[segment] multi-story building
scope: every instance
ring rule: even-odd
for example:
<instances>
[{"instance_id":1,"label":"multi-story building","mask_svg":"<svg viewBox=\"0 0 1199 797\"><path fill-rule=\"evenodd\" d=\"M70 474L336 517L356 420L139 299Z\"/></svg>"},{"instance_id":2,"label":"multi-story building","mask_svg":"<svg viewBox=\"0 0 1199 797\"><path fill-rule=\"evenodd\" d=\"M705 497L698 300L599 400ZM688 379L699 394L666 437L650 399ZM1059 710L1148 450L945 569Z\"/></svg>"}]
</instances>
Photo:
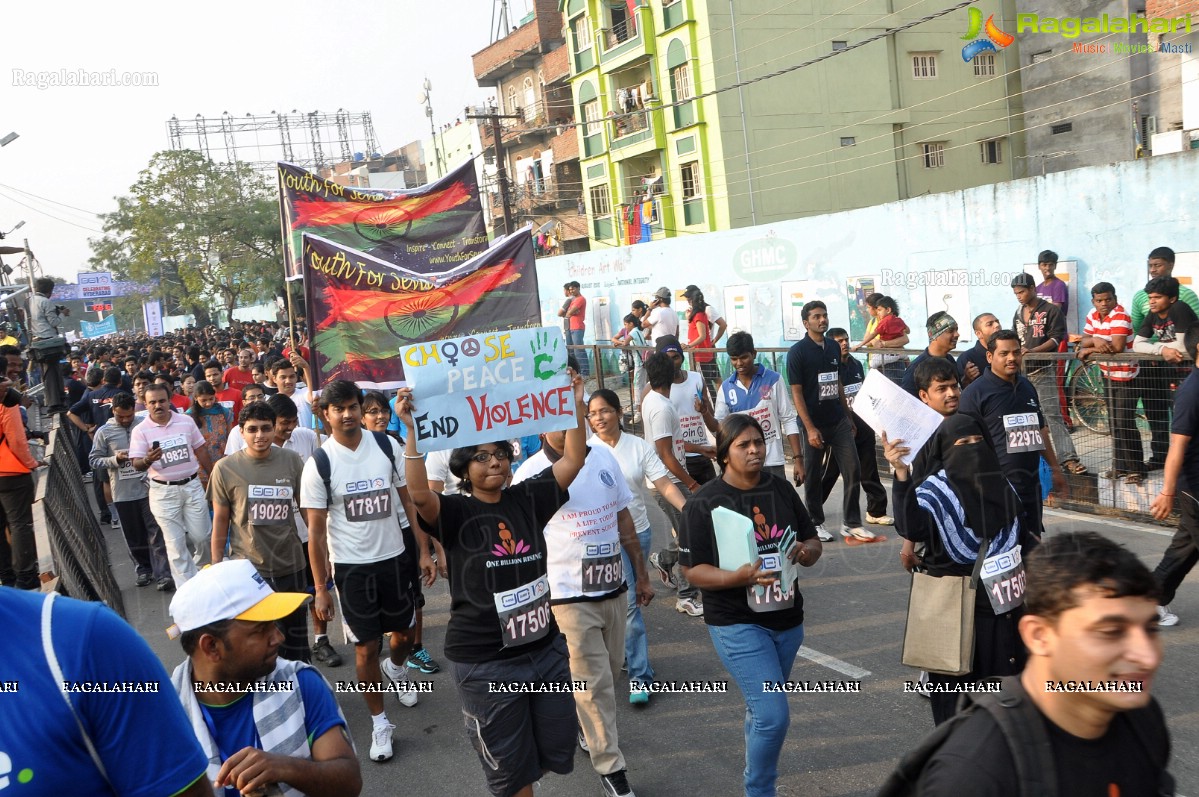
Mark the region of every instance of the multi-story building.
<instances>
[{"instance_id":1,"label":"multi-story building","mask_svg":"<svg viewBox=\"0 0 1199 797\"><path fill-rule=\"evenodd\" d=\"M508 183L508 197L514 228L531 222L537 231L540 250L548 255L584 251L588 248L588 227L581 209L581 178L568 52L564 45L562 17L557 8L557 0L534 0L534 9L514 30L473 55L475 76L480 86L495 89L494 106L476 110L484 115L493 111L499 114L499 148ZM492 125L480 120L481 145L488 165L484 170L484 189L488 198L494 235L504 233L503 193L496 175L497 143Z\"/></svg>"},{"instance_id":2,"label":"multi-story building","mask_svg":"<svg viewBox=\"0 0 1199 797\"><path fill-rule=\"evenodd\" d=\"M841 12L808 0L622 0L560 0L570 58L570 83L579 120L580 161L592 246L613 246L676 235L745 226L883 203L926 193L957 189L1024 176L1015 46L995 47L966 62L961 54L969 21L966 9L897 32L886 32L944 8L940 0L925 0L896 11L891 0L864 0ZM1014 19L1014 0L985 0L980 5L1002 29Z\"/></svg>"}]
</instances>

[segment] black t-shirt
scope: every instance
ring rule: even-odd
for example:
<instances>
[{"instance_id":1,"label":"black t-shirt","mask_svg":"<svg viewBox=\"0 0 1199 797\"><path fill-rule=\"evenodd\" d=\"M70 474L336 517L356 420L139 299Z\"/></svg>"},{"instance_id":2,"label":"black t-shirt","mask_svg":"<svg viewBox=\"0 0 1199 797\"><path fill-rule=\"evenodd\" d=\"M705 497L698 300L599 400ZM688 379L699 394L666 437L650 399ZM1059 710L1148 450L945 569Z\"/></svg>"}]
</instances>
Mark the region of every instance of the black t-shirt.
<instances>
[{"instance_id":1,"label":"black t-shirt","mask_svg":"<svg viewBox=\"0 0 1199 797\"><path fill-rule=\"evenodd\" d=\"M847 404L852 411L854 401L864 379L864 370L861 362L851 356L842 360L840 366L840 375ZM853 419L855 425L861 426L862 423L855 413Z\"/></svg>"},{"instance_id":2,"label":"black t-shirt","mask_svg":"<svg viewBox=\"0 0 1199 797\"><path fill-rule=\"evenodd\" d=\"M915 372L917 365L933 357L927 348L923 352L916 357L910 364L906 370L901 381L901 387L912 395L918 397L918 393L915 382ZM950 355L946 355L942 357L951 365L957 368L957 364Z\"/></svg>"},{"instance_id":3,"label":"black t-shirt","mask_svg":"<svg viewBox=\"0 0 1199 797\"><path fill-rule=\"evenodd\" d=\"M1190 374L1175 391L1171 432L1175 434L1190 436L1190 440L1185 450L1182 471L1187 487L1193 492L1199 488L1199 369L1193 367Z\"/></svg>"},{"instance_id":4,"label":"black t-shirt","mask_svg":"<svg viewBox=\"0 0 1199 797\"><path fill-rule=\"evenodd\" d=\"M462 663L480 662L511 657L533 651L553 641L560 634L549 609L549 594L544 527L569 497L551 477L528 480L503 491L498 504L489 504L466 495L441 496L439 521L431 525L421 519L422 528L441 541L447 558L451 591L451 615L446 632L445 653L450 660ZM496 596L506 605L522 607L533 614L521 612L510 618L514 623L502 631ZM529 639L528 643L505 645L505 638ZM544 596L535 585L544 582Z\"/></svg>"},{"instance_id":5,"label":"black t-shirt","mask_svg":"<svg viewBox=\"0 0 1199 797\"><path fill-rule=\"evenodd\" d=\"M70 412L85 422L97 426L101 426L111 418L111 401L115 396L124 391L118 387L111 387L106 384L98 388L84 393L81 399L70 408Z\"/></svg>"},{"instance_id":6,"label":"black t-shirt","mask_svg":"<svg viewBox=\"0 0 1199 797\"><path fill-rule=\"evenodd\" d=\"M805 404L813 424L825 428L835 425L845 417L841 402L839 389L841 360L839 344L826 337L822 346L814 342L806 334L803 339L792 346L787 357L787 377L789 385L801 385Z\"/></svg>"},{"instance_id":7,"label":"black t-shirt","mask_svg":"<svg viewBox=\"0 0 1199 797\"><path fill-rule=\"evenodd\" d=\"M715 507L725 507L754 520L759 555L778 553L778 542L788 527L794 529L798 542L816 537L815 528L794 487L785 480L763 471L759 485L751 490L743 491L728 485L722 478L705 483L685 505L679 543L679 563L686 567L707 564L720 567L711 515ZM751 610L751 600L762 606L761 596L751 588L740 587L724 590L703 590L705 622L710 625L754 624L773 630L786 630L803 623L803 596L795 584L793 606L769 611Z\"/></svg>"},{"instance_id":8,"label":"black t-shirt","mask_svg":"<svg viewBox=\"0 0 1199 797\"><path fill-rule=\"evenodd\" d=\"M1059 346L1068 336L1066 318L1060 307L1043 299L1038 299L1037 303L1029 309L1027 322L1025 318L1025 306L1018 307L1013 318L1013 328L1016 332L1023 347L1027 350L1033 349L1052 339ZM1029 372L1037 371L1050 366L1051 362L1041 360L1025 366Z\"/></svg>"},{"instance_id":9,"label":"black t-shirt","mask_svg":"<svg viewBox=\"0 0 1199 797\"><path fill-rule=\"evenodd\" d=\"M1004 417L1036 414L1036 429L1045 429L1046 423L1040 409L1036 389L1024 375L1018 374L1014 385L999 377L989 367L981 376L964 389L961 396L959 411L982 421L1004 469L1010 481L1024 483L1037 477L1041 455L1039 451L1008 452L1009 429L1005 427Z\"/></svg>"},{"instance_id":10,"label":"black t-shirt","mask_svg":"<svg viewBox=\"0 0 1199 797\"><path fill-rule=\"evenodd\" d=\"M976 344L961 354L956 363L958 371L959 382L964 381L966 367L968 363L973 363L978 369L980 378L990 367L987 358L987 350L980 340Z\"/></svg>"},{"instance_id":11,"label":"black t-shirt","mask_svg":"<svg viewBox=\"0 0 1199 797\"><path fill-rule=\"evenodd\" d=\"M1171 343L1180 339L1190 327L1198 320L1194 311L1185 302L1177 301L1169 307L1165 318L1161 318L1155 313L1149 313L1136 334L1142 337L1152 338L1161 343Z\"/></svg>"},{"instance_id":12,"label":"black t-shirt","mask_svg":"<svg viewBox=\"0 0 1199 797\"><path fill-rule=\"evenodd\" d=\"M1159 772L1124 714L1117 714L1104 737L1092 741L1073 736L1042 717L1052 749L1052 755L1056 765L1057 793L1060 797L1105 797L1116 794L1126 797L1145 797L1158 794ZM974 797L1013 797L1020 794L1019 782L1010 748L999 727L987 711L976 709L933 756L925 767L916 792L924 797L958 797L964 793ZM1148 709L1161 716L1160 708L1154 701Z\"/></svg>"}]
</instances>

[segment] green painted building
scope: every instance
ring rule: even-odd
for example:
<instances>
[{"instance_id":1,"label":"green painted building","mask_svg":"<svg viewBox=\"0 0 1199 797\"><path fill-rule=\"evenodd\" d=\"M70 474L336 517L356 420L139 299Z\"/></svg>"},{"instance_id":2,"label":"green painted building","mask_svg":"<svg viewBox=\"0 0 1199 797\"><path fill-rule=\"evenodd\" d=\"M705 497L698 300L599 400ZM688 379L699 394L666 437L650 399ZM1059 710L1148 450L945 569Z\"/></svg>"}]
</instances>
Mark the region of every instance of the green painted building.
<instances>
[{"instance_id":1,"label":"green painted building","mask_svg":"<svg viewBox=\"0 0 1199 797\"><path fill-rule=\"evenodd\" d=\"M1020 105L1018 41L965 62L961 54L970 20L966 9L856 47L860 42L942 9L941 0L925 0L905 9L899 0L793 0L560 0L578 130L580 165L593 249L864 207L925 194L1003 181L1026 174ZM976 6L1002 30L1014 30L1015 0L983 0ZM826 54L832 57L769 79L756 80Z\"/></svg>"}]
</instances>

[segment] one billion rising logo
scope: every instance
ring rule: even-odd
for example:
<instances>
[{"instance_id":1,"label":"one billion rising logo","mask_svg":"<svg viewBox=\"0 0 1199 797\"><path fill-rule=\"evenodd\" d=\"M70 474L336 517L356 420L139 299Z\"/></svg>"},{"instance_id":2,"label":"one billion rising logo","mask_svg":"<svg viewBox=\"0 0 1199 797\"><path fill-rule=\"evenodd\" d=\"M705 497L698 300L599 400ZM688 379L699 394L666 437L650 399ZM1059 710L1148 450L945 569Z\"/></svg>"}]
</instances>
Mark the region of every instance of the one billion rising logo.
<instances>
[{"instance_id":1,"label":"one billion rising logo","mask_svg":"<svg viewBox=\"0 0 1199 797\"><path fill-rule=\"evenodd\" d=\"M982 12L977 8L971 7L969 11L969 31L961 39L970 41L962 50L963 61L968 63L981 53L988 51L996 52L1008 46L1014 41L1014 37L995 26L993 14L987 18L984 26ZM980 32L985 32L986 38L980 38Z\"/></svg>"}]
</instances>

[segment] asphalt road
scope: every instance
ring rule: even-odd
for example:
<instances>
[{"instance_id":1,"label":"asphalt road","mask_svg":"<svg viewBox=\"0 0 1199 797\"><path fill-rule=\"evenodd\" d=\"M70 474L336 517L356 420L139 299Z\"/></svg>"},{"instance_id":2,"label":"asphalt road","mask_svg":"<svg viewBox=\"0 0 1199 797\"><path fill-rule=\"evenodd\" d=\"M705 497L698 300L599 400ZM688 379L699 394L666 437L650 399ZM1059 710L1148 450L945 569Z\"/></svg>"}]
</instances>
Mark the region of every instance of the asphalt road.
<instances>
[{"instance_id":1,"label":"asphalt road","mask_svg":"<svg viewBox=\"0 0 1199 797\"><path fill-rule=\"evenodd\" d=\"M900 664L900 647L909 580L898 564L899 541L893 530L878 529L889 537L885 542L848 548L841 540L826 545L822 560L801 575L806 611L806 638L791 680L861 680L861 693L791 695L792 723L780 762L779 795L872 795L896 762L933 726L928 701L902 689L917 674ZM628 762L630 782L639 797L734 797L741 794L744 704L733 683L726 694L657 695L647 707L629 707L625 688L618 680L620 742ZM396 727L396 757L381 765L368 760L370 719L360 696L339 695L363 764L364 794L486 795L479 762L464 733L457 697L449 674L426 676L435 686L414 708L404 708L389 697L386 711ZM1199 697L1188 674L1199 668L1199 577L1197 573L1184 583L1172 608L1182 617L1180 625L1162 631L1166 654L1154 691L1165 710L1173 740L1172 768L1180 795L1199 795ZM646 613L652 662L660 680L727 680L702 621L675 612L673 593L662 588ZM183 659L180 647L166 637L168 595L133 586L133 571L119 531L106 531L114 572L123 589L130 622L146 637L169 671ZM1050 510L1046 517L1049 534L1080 528L1096 530L1130 547L1152 568L1169 542L1169 530ZM547 775L537 792L544 797L601 795L600 784L585 754L579 752L571 776ZM440 660L450 598L443 581L429 589L425 618L426 647ZM332 680L353 678L352 651L338 644L348 663L324 673ZM836 491L828 506L830 529L839 528ZM663 524L655 525L655 547L664 543Z\"/></svg>"}]
</instances>

